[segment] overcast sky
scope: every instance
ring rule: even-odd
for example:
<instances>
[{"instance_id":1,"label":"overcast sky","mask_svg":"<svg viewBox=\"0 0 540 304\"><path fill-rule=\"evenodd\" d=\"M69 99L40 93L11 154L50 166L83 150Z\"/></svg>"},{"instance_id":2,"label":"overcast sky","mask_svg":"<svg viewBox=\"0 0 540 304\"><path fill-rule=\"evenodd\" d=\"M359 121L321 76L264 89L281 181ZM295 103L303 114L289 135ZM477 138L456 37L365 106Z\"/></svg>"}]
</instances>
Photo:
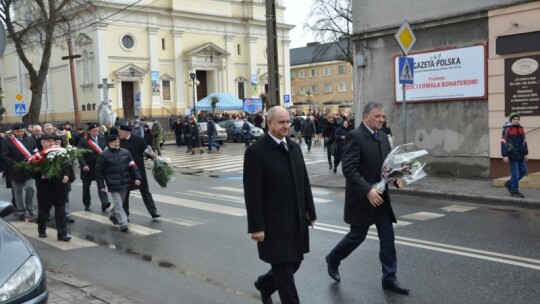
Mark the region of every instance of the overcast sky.
<instances>
[{"instance_id":1,"label":"overcast sky","mask_svg":"<svg viewBox=\"0 0 540 304\"><path fill-rule=\"evenodd\" d=\"M302 47L306 46L306 43L313 42L314 39L310 33L304 32L303 27L306 18L309 13L312 4L312 0L284 0L284 4L286 8L285 13L285 19L286 23L297 25L294 29L289 32L289 36L291 41L290 48L295 48Z\"/></svg>"}]
</instances>

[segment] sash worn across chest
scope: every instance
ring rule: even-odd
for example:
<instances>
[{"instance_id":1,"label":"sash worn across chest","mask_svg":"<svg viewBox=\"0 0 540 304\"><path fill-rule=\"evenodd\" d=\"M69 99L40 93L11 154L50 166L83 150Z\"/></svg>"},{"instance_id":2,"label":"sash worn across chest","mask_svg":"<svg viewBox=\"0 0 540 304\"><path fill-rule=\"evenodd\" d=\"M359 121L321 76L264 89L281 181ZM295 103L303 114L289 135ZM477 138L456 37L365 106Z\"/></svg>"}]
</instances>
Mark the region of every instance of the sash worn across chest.
<instances>
[{"instance_id":1,"label":"sash worn across chest","mask_svg":"<svg viewBox=\"0 0 540 304\"><path fill-rule=\"evenodd\" d=\"M102 150L91 138L87 136L86 139L90 147L99 155L101 155L103 151Z\"/></svg>"},{"instance_id":2,"label":"sash worn across chest","mask_svg":"<svg viewBox=\"0 0 540 304\"><path fill-rule=\"evenodd\" d=\"M14 135L12 135L9 137L12 142L19 151L26 159L30 159L32 156L32 155L28 150L22 143L22 142L17 139L16 139Z\"/></svg>"}]
</instances>

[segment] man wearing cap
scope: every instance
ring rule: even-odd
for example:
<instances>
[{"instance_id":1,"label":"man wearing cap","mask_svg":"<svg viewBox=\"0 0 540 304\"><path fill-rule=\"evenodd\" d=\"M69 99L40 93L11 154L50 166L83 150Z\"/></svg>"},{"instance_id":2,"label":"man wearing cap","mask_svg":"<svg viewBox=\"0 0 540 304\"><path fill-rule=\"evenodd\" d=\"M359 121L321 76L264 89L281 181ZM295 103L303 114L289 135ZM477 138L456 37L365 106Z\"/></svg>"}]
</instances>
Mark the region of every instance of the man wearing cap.
<instances>
[{"instance_id":1,"label":"man wearing cap","mask_svg":"<svg viewBox=\"0 0 540 304\"><path fill-rule=\"evenodd\" d=\"M143 201L152 218L156 218L160 217L149 189L144 162L144 152L147 148L147 144L144 139L131 134L132 130L128 125L122 124L119 131L120 147L125 149L130 152L135 163L140 170L141 176L141 184L139 188ZM129 217L129 201L130 191L136 188L132 187L128 189L123 204L123 209ZM156 157L155 153L153 153L152 157Z\"/></svg>"},{"instance_id":2,"label":"man wearing cap","mask_svg":"<svg viewBox=\"0 0 540 304\"><path fill-rule=\"evenodd\" d=\"M512 197L524 198L523 194L519 192L519 182L527 173L526 161L528 160L528 148L524 130L520 123L520 115L515 112L510 114L509 119L511 125L505 128L501 140L501 153L503 157L503 161L510 164L511 179L505 183L505 185Z\"/></svg>"},{"instance_id":3,"label":"man wearing cap","mask_svg":"<svg viewBox=\"0 0 540 304\"><path fill-rule=\"evenodd\" d=\"M90 124L87 129L88 130L87 135L81 138L78 145L78 148L83 149L87 149L90 151L81 155L78 159L81 170L81 179L83 183L83 202L86 211L90 211L91 200L90 189L91 183L96 179L95 172L96 161L99 155L101 155L106 146L106 141L104 137L99 134L99 126L96 124ZM105 212L107 208L111 206L110 202L108 202L108 197L106 192L98 191L98 195L101 203L102 212Z\"/></svg>"},{"instance_id":4,"label":"man wearing cap","mask_svg":"<svg viewBox=\"0 0 540 304\"><path fill-rule=\"evenodd\" d=\"M33 208L33 201L35 190L35 184L29 171L22 169L15 169L14 167L18 162L26 161L33 156L31 154L37 152L35 140L30 137L24 136L25 132L23 124L14 125L11 132L14 133L2 142L2 155L11 184L17 208L17 212L19 219L24 220L27 211L31 221L34 215Z\"/></svg>"},{"instance_id":5,"label":"man wearing cap","mask_svg":"<svg viewBox=\"0 0 540 304\"><path fill-rule=\"evenodd\" d=\"M115 225L119 225L122 233L128 231L128 222L126 213L122 206L125 196L129 194L129 190L133 182L137 187L141 185L142 178L139 170L128 150L120 148L120 141L118 135L110 135L107 139L108 148L98 157L96 165L96 180L98 185L99 191L105 193L110 192L113 199L114 206L112 210L109 218Z\"/></svg>"},{"instance_id":6,"label":"man wearing cap","mask_svg":"<svg viewBox=\"0 0 540 304\"><path fill-rule=\"evenodd\" d=\"M72 238L67 235L66 222L66 212L65 207L68 200L69 176L69 169L66 165L62 170L59 178L50 178L38 172L34 176L36 181L38 208L38 216L37 220L39 237L43 238L47 237L46 230L46 223L51 207L54 206L55 212L55 223L57 231L57 240L67 242ZM60 147L54 143L58 138L52 134L44 134L40 140L44 151L51 148Z\"/></svg>"}]
</instances>

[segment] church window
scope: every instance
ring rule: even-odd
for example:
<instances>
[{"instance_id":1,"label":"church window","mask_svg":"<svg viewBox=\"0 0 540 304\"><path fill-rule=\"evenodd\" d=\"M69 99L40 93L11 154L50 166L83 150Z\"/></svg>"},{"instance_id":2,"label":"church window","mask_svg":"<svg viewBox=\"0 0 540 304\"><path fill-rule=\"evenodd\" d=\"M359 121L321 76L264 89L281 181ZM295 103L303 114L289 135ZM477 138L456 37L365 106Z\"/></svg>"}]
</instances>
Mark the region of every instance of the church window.
<instances>
[{"instance_id":1,"label":"church window","mask_svg":"<svg viewBox=\"0 0 540 304\"><path fill-rule=\"evenodd\" d=\"M128 50L133 48L135 43L135 41L134 37L128 34L122 36L121 41L123 47Z\"/></svg>"}]
</instances>

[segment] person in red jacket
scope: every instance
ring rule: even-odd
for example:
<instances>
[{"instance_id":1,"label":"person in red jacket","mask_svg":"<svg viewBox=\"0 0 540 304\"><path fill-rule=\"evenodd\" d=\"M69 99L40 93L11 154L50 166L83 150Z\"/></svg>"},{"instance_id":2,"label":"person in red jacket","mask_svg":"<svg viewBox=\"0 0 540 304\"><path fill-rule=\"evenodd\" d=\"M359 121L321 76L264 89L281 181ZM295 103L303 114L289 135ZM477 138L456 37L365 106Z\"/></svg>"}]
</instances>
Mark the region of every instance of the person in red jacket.
<instances>
[{"instance_id":1,"label":"person in red jacket","mask_svg":"<svg viewBox=\"0 0 540 304\"><path fill-rule=\"evenodd\" d=\"M511 126L506 127L502 135L501 142L501 153L503 157L503 161L510 164L510 168L511 176L510 180L505 183L505 186L513 197L523 198L525 196L519 192L519 182L527 173L526 160L527 162L528 148L524 130L520 123L520 115L514 112L510 114L509 119Z\"/></svg>"}]
</instances>

